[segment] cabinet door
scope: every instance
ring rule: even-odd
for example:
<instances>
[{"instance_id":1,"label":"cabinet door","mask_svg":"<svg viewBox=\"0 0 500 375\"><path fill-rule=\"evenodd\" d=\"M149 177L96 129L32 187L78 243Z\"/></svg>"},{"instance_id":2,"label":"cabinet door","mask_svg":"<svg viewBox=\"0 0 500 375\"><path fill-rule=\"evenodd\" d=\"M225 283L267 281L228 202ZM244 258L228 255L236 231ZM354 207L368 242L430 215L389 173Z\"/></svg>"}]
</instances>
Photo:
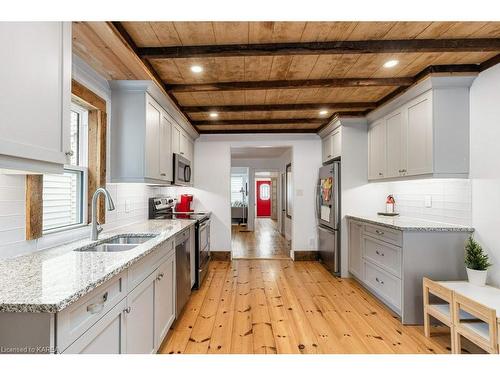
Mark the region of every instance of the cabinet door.
<instances>
[{"instance_id":1,"label":"cabinet door","mask_svg":"<svg viewBox=\"0 0 500 375\"><path fill-rule=\"evenodd\" d=\"M145 176L151 178L160 179L160 132L161 110L159 106L147 95L146 106L145 153Z\"/></svg>"},{"instance_id":2,"label":"cabinet door","mask_svg":"<svg viewBox=\"0 0 500 375\"><path fill-rule=\"evenodd\" d=\"M181 130L175 125L173 125L172 128L172 153L175 153L180 154Z\"/></svg>"},{"instance_id":3,"label":"cabinet door","mask_svg":"<svg viewBox=\"0 0 500 375\"><path fill-rule=\"evenodd\" d=\"M187 157L191 162L191 167L193 167L194 155L194 143L189 137L188 139Z\"/></svg>"},{"instance_id":4,"label":"cabinet door","mask_svg":"<svg viewBox=\"0 0 500 375\"><path fill-rule=\"evenodd\" d=\"M432 102L431 104L432 93L429 92L422 95L415 100L409 103L408 107L407 126L407 175L417 175L421 174L432 173L433 169L433 161L432 163L433 151L432 122Z\"/></svg>"},{"instance_id":5,"label":"cabinet door","mask_svg":"<svg viewBox=\"0 0 500 375\"><path fill-rule=\"evenodd\" d=\"M386 158L387 162L386 177L397 177L405 174L405 161L406 147L403 138L403 118L404 116L402 111L398 111L391 114L385 118L386 134Z\"/></svg>"},{"instance_id":6,"label":"cabinet door","mask_svg":"<svg viewBox=\"0 0 500 375\"><path fill-rule=\"evenodd\" d=\"M182 131L181 130L180 139L180 154L187 158L189 158L189 143L190 141L188 135Z\"/></svg>"},{"instance_id":7,"label":"cabinet door","mask_svg":"<svg viewBox=\"0 0 500 375\"><path fill-rule=\"evenodd\" d=\"M157 348L159 348L175 318L175 291L176 286L175 282L176 278L175 273L175 254L169 257L166 261L162 263L158 269L157 273L154 298L155 300L155 344Z\"/></svg>"},{"instance_id":8,"label":"cabinet door","mask_svg":"<svg viewBox=\"0 0 500 375\"><path fill-rule=\"evenodd\" d=\"M362 237L362 224L358 222L354 221L350 221L349 226L348 248L349 254L349 270L352 274L360 279L363 279L363 264Z\"/></svg>"},{"instance_id":9,"label":"cabinet door","mask_svg":"<svg viewBox=\"0 0 500 375\"><path fill-rule=\"evenodd\" d=\"M386 137L385 124L383 120L379 120L370 127L368 135L369 137L368 141L369 145L368 156L369 160L368 161L369 179L379 179L385 177L386 161Z\"/></svg>"},{"instance_id":10,"label":"cabinet door","mask_svg":"<svg viewBox=\"0 0 500 375\"><path fill-rule=\"evenodd\" d=\"M3 47L1 54L0 84L0 154L10 156L61 164L67 163L65 153L70 151L70 130L71 72L71 22L1 22L0 27L0 42Z\"/></svg>"},{"instance_id":11,"label":"cabinet door","mask_svg":"<svg viewBox=\"0 0 500 375\"><path fill-rule=\"evenodd\" d=\"M126 299L123 299L88 330L63 352L63 354L119 354L126 353L126 342L124 318L126 303Z\"/></svg>"},{"instance_id":12,"label":"cabinet door","mask_svg":"<svg viewBox=\"0 0 500 375\"><path fill-rule=\"evenodd\" d=\"M172 174L173 170L172 149L172 126L166 116L162 113L161 119L160 130L160 136L159 155L160 159L159 163L160 173L160 179L167 181L172 181L173 177Z\"/></svg>"},{"instance_id":13,"label":"cabinet door","mask_svg":"<svg viewBox=\"0 0 500 375\"><path fill-rule=\"evenodd\" d=\"M324 163L332 159L332 140L330 135L329 135L322 139L322 159L323 163Z\"/></svg>"},{"instance_id":14,"label":"cabinet door","mask_svg":"<svg viewBox=\"0 0 500 375\"><path fill-rule=\"evenodd\" d=\"M126 342L127 353L146 354L155 352L154 329L154 294L155 282L157 275L154 273L148 277L131 292L127 295L127 312L125 319L127 337Z\"/></svg>"},{"instance_id":15,"label":"cabinet door","mask_svg":"<svg viewBox=\"0 0 500 375\"><path fill-rule=\"evenodd\" d=\"M342 157L341 156L341 129L340 127L333 131L333 132L330 137L331 139L331 144L332 158Z\"/></svg>"}]
</instances>

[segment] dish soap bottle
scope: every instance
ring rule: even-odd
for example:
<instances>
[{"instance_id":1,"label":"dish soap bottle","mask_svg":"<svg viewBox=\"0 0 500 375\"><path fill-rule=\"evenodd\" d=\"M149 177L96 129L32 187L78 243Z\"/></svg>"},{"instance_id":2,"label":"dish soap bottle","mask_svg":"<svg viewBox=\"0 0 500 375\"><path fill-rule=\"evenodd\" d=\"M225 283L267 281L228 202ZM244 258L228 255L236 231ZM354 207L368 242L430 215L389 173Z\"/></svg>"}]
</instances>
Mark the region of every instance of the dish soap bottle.
<instances>
[{"instance_id":1,"label":"dish soap bottle","mask_svg":"<svg viewBox=\"0 0 500 375\"><path fill-rule=\"evenodd\" d=\"M386 213L387 213L391 214L395 212L394 211L395 200L393 196L394 195L388 195L386 202Z\"/></svg>"}]
</instances>

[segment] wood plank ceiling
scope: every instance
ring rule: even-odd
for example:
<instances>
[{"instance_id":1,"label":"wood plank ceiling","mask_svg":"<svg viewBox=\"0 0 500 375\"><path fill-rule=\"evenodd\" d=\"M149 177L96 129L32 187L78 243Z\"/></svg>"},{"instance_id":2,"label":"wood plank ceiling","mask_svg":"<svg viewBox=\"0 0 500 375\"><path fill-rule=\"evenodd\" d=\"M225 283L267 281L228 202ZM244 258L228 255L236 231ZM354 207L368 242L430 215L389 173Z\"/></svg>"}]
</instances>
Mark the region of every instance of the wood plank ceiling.
<instances>
[{"instance_id":1,"label":"wood plank ceiling","mask_svg":"<svg viewBox=\"0 0 500 375\"><path fill-rule=\"evenodd\" d=\"M500 61L500 22L120 22L79 22L74 24L74 51L110 79L140 79L123 60L117 57L104 40L103 31L104 26L115 32L144 63L200 133L269 132L315 132L337 115L360 116L375 108L430 73L453 74L464 72L477 72ZM397 60L398 64L390 69L383 66L388 60ZM202 67L199 74L191 71L194 66Z\"/></svg>"}]
</instances>

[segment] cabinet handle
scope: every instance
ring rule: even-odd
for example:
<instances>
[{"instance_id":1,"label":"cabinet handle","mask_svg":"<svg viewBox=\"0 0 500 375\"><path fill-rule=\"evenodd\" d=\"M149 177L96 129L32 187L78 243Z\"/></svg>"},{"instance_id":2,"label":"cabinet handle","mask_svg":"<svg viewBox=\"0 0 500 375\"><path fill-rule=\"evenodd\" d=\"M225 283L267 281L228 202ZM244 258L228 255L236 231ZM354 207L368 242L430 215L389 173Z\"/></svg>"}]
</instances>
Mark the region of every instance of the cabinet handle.
<instances>
[{"instance_id":1,"label":"cabinet handle","mask_svg":"<svg viewBox=\"0 0 500 375\"><path fill-rule=\"evenodd\" d=\"M64 153L66 154L64 155L68 156L72 156L74 155L74 151L72 150L70 150Z\"/></svg>"},{"instance_id":2,"label":"cabinet handle","mask_svg":"<svg viewBox=\"0 0 500 375\"><path fill-rule=\"evenodd\" d=\"M377 229L377 230L374 231L379 235L384 235L385 233L384 232Z\"/></svg>"},{"instance_id":3,"label":"cabinet handle","mask_svg":"<svg viewBox=\"0 0 500 375\"><path fill-rule=\"evenodd\" d=\"M163 176L166 176L166 173L162 173L159 175Z\"/></svg>"},{"instance_id":4,"label":"cabinet handle","mask_svg":"<svg viewBox=\"0 0 500 375\"><path fill-rule=\"evenodd\" d=\"M380 256L385 256L385 254L380 252L377 250L376 249L376 254Z\"/></svg>"},{"instance_id":5,"label":"cabinet handle","mask_svg":"<svg viewBox=\"0 0 500 375\"><path fill-rule=\"evenodd\" d=\"M163 272L162 274L161 272L157 277L157 281L160 281L164 276Z\"/></svg>"},{"instance_id":6,"label":"cabinet handle","mask_svg":"<svg viewBox=\"0 0 500 375\"><path fill-rule=\"evenodd\" d=\"M383 173L381 172L378 173L379 176L383 176Z\"/></svg>"},{"instance_id":7,"label":"cabinet handle","mask_svg":"<svg viewBox=\"0 0 500 375\"><path fill-rule=\"evenodd\" d=\"M126 308L123 310L123 313L127 313L127 314L131 312L131 307L130 306Z\"/></svg>"},{"instance_id":8,"label":"cabinet handle","mask_svg":"<svg viewBox=\"0 0 500 375\"><path fill-rule=\"evenodd\" d=\"M184 152L180 152L181 155L184 155Z\"/></svg>"},{"instance_id":9,"label":"cabinet handle","mask_svg":"<svg viewBox=\"0 0 500 375\"><path fill-rule=\"evenodd\" d=\"M384 285L384 282L377 277L375 278L378 283L382 285Z\"/></svg>"},{"instance_id":10,"label":"cabinet handle","mask_svg":"<svg viewBox=\"0 0 500 375\"><path fill-rule=\"evenodd\" d=\"M108 292L105 292L102 297L100 302L94 303L87 306L87 311L91 313L92 314L98 313L102 311L106 302L108 298Z\"/></svg>"}]
</instances>

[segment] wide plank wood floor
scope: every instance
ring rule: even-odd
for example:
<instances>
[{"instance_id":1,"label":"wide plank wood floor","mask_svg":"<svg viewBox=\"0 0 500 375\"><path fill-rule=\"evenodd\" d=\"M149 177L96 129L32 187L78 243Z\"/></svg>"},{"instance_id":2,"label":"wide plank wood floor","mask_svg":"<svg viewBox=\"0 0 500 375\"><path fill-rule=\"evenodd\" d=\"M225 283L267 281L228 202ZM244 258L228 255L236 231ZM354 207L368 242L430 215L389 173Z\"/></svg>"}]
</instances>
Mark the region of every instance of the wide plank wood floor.
<instances>
[{"instance_id":1,"label":"wide plank wood floor","mask_svg":"<svg viewBox=\"0 0 500 375\"><path fill-rule=\"evenodd\" d=\"M390 353L450 353L448 332L442 329L430 339L425 338L422 326L403 326L393 314L354 280L335 278L317 262L294 262L290 260L234 260L230 262L216 261L211 263L209 274L201 289L193 293L182 314L170 331L161 348L160 353L209 353L272 354L289 353L293 354L324 353Z\"/></svg>"},{"instance_id":2,"label":"wide plank wood floor","mask_svg":"<svg viewBox=\"0 0 500 375\"><path fill-rule=\"evenodd\" d=\"M290 251L290 244L279 231L277 225L277 221L269 218L256 218L255 223L255 230L251 232L245 231L246 227L237 225L232 225L232 255L233 259L237 259L241 258L246 259L288 259Z\"/></svg>"}]
</instances>

